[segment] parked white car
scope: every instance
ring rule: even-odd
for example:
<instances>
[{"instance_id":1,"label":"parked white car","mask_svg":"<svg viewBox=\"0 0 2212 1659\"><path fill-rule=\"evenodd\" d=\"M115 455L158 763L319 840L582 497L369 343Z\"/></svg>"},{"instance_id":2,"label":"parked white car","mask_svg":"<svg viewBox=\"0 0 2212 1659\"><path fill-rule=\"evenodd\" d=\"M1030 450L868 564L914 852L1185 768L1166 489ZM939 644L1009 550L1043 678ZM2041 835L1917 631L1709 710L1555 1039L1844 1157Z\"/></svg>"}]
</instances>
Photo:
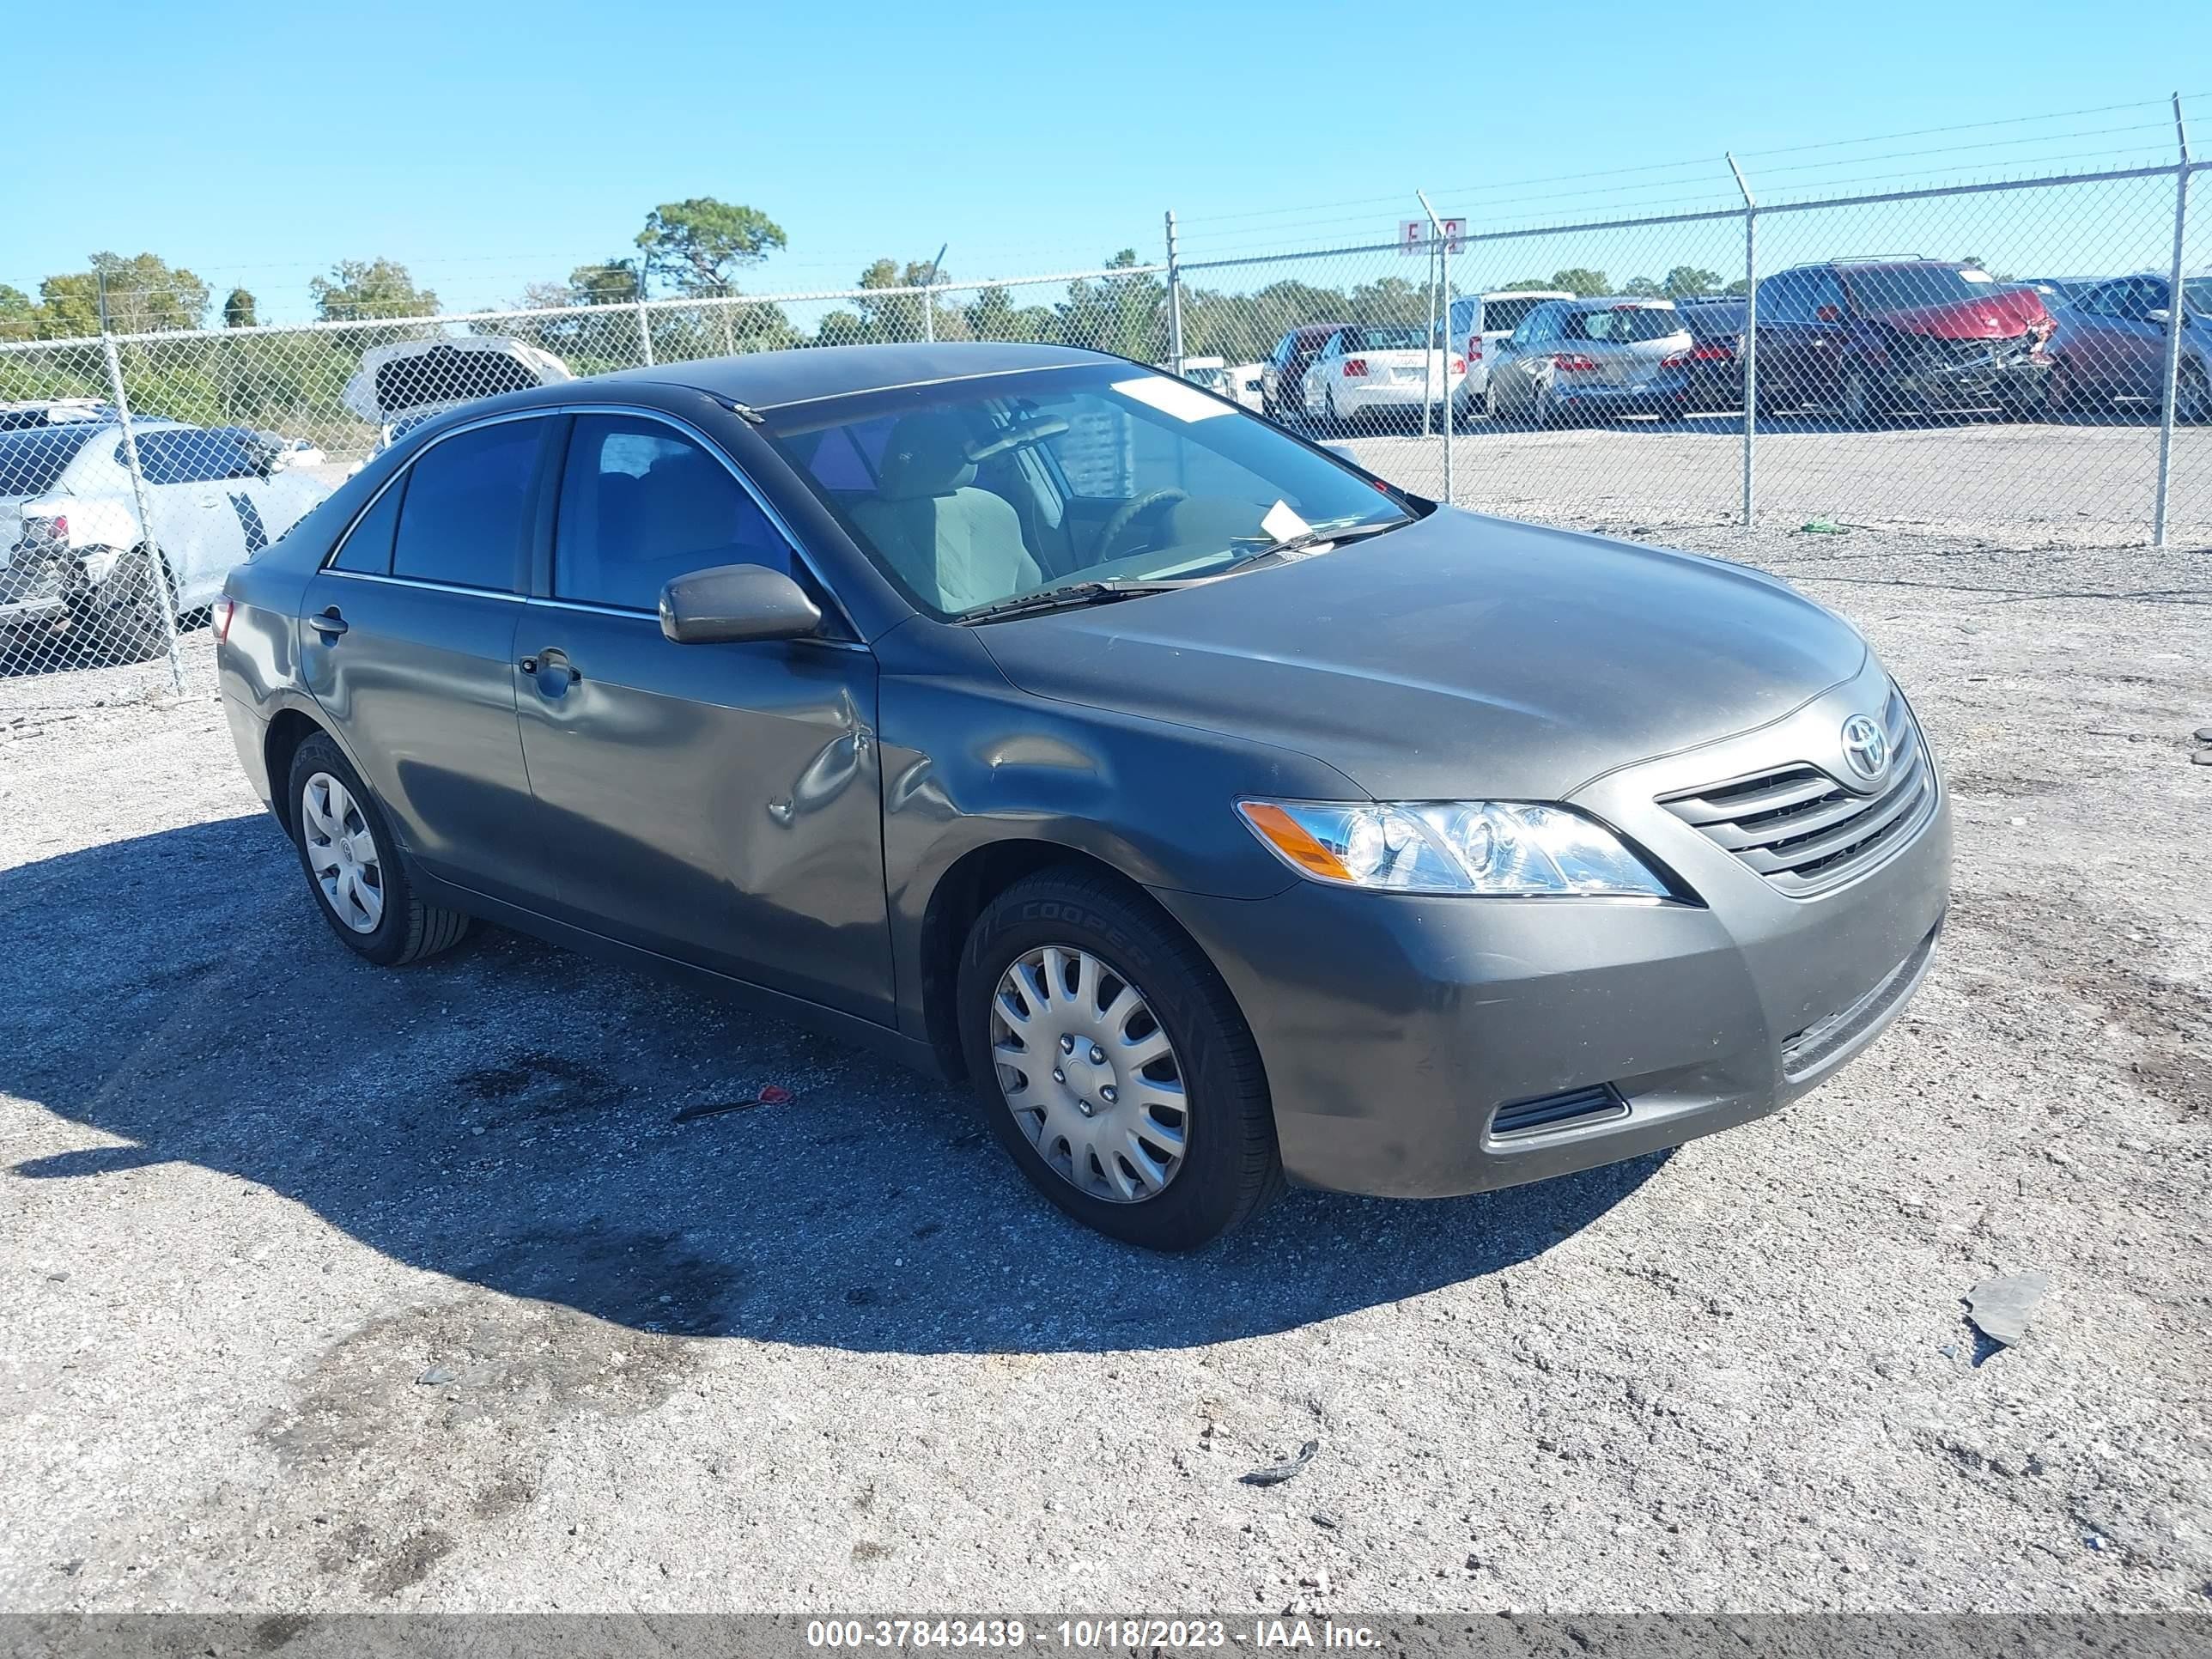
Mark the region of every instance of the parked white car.
<instances>
[{"instance_id":1,"label":"parked white car","mask_svg":"<svg viewBox=\"0 0 2212 1659\"><path fill-rule=\"evenodd\" d=\"M1496 291L1454 300L1450 310L1449 343L1466 358L1467 371L1460 388L1457 411L1465 417L1483 412L1490 370L1496 359L1495 344L1510 337L1530 313L1547 301L1576 297L1565 290L1514 289Z\"/></svg>"},{"instance_id":2,"label":"parked white car","mask_svg":"<svg viewBox=\"0 0 2212 1659\"><path fill-rule=\"evenodd\" d=\"M1419 411L1427 404L1440 409L1466 368L1463 357L1432 347L1430 330L1423 325L1347 325L1333 334L1306 370L1304 379L1304 412L1334 430L1364 416L1374 418L1389 412Z\"/></svg>"},{"instance_id":3,"label":"parked white car","mask_svg":"<svg viewBox=\"0 0 2212 1659\"><path fill-rule=\"evenodd\" d=\"M70 422L0 434L0 633L19 645L24 633L66 628L129 661L152 654L166 642L162 604L144 550L149 544L124 456L120 427L108 422ZM327 486L291 466L281 445L243 428L206 428L168 421L134 422L137 451L173 613L181 615L211 605L231 568L285 532L329 492Z\"/></svg>"},{"instance_id":4,"label":"parked white car","mask_svg":"<svg viewBox=\"0 0 2212 1659\"><path fill-rule=\"evenodd\" d=\"M1260 361L1230 366L1224 372L1228 385L1224 388L1224 393L1243 407L1255 412L1264 410L1264 374L1267 365Z\"/></svg>"},{"instance_id":5,"label":"parked white car","mask_svg":"<svg viewBox=\"0 0 2212 1659\"><path fill-rule=\"evenodd\" d=\"M369 349L341 397L347 410L380 428L379 450L422 421L477 398L573 380L573 371L554 354L509 337L461 336L401 342Z\"/></svg>"}]
</instances>

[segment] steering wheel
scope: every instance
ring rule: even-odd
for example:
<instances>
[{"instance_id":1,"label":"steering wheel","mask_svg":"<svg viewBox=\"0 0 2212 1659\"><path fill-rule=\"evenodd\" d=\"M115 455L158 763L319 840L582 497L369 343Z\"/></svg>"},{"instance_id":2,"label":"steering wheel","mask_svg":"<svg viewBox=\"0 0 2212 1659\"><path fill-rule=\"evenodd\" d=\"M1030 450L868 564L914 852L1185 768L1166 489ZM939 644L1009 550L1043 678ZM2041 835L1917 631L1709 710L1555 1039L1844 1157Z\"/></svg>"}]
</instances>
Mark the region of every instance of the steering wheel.
<instances>
[{"instance_id":1,"label":"steering wheel","mask_svg":"<svg viewBox=\"0 0 2212 1659\"><path fill-rule=\"evenodd\" d=\"M1115 543L1141 514L1157 507L1188 499L1188 491L1171 487L1154 490L1127 501L1112 514L1102 527L1096 545L1097 550L1094 563L1104 563L1112 556Z\"/></svg>"}]
</instances>

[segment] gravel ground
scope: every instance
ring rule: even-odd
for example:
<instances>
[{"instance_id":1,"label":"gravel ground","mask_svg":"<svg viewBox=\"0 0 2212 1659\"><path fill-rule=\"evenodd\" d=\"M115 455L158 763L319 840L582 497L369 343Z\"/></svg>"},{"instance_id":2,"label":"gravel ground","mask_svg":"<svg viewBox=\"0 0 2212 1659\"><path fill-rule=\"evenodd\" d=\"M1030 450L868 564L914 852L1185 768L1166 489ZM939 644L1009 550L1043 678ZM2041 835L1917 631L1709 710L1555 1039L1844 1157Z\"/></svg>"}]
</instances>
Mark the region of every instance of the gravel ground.
<instances>
[{"instance_id":1,"label":"gravel ground","mask_svg":"<svg viewBox=\"0 0 2212 1659\"><path fill-rule=\"evenodd\" d=\"M329 939L279 832L250 798L205 698L0 714L0 1607L25 1608L1552 1609L2199 1608L2212 1594L2207 1172L2212 1142L2212 768L2190 764L2190 729L2212 720L2212 554L1710 532L1686 538L1783 572L1862 624L1915 696L1956 799L1957 904L1936 972L1904 1019L1864 1058L1784 1115L1655 1159L1476 1200L1404 1205L1298 1194L1249 1232L1188 1260L1141 1256L1073 1229L1025 1188L953 1095L838 1045L493 930L418 969L374 970ZM1990 1274L2050 1274L2025 1340L1996 1350L1963 1321L1962 1295ZM795 1101L677 1125L676 1112L775 1082ZM1238 1480L1313 1441L1310 1462L1279 1486Z\"/></svg>"}]
</instances>

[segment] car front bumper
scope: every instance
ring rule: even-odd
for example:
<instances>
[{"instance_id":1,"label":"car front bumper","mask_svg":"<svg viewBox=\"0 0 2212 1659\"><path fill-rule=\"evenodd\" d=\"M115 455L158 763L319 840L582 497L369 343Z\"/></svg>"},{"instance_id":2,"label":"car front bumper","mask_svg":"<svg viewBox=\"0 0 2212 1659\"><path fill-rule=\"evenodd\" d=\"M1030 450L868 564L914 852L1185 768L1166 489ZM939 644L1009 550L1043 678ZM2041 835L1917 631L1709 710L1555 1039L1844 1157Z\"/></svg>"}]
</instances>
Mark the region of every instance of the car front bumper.
<instances>
[{"instance_id":1,"label":"car front bumper","mask_svg":"<svg viewBox=\"0 0 2212 1659\"><path fill-rule=\"evenodd\" d=\"M1510 1186L1632 1158L1762 1117L1800 1097L1865 1048L1896 1016L1928 969L1948 905L1951 828L1940 778L1925 822L1899 848L1845 884L1809 899L1792 898L1656 803L1662 795L1759 770L1796 737L1814 755L1875 690L1855 685L1826 696L1775 728L1608 775L1571 799L1642 845L1694 890L1703 903L1437 898L1350 890L1305 881L1259 902L1158 894L1222 971L1255 1033L1270 1084L1285 1170L1301 1184L1382 1196L1444 1196ZM1549 1124L1522 1105L1580 1094L1602 1108ZM1499 1133L1499 1109L1537 1121L1520 1132Z\"/></svg>"}]
</instances>

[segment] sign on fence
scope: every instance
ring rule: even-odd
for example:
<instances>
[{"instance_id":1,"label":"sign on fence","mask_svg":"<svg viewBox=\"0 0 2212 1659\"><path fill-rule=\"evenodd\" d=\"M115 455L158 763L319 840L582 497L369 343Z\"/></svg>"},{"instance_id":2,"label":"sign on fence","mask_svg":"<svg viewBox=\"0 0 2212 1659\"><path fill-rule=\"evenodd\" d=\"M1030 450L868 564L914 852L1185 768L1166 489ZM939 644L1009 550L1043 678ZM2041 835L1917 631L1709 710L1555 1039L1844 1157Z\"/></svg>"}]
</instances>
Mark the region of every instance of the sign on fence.
<instances>
[{"instance_id":1,"label":"sign on fence","mask_svg":"<svg viewBox=\"0 0 2212 1659\"><path fill-rule=\"evenodd\" d=\"M1401 252L1408 255L1433 253L1435 241L1429 220L1424 218L1405 220L1401 222L1399 245ZM1440 219L1449 252L1456 255L1464 252L1466 231L1464 219L1455 216Z\"/></svg>"}]
</instances>

